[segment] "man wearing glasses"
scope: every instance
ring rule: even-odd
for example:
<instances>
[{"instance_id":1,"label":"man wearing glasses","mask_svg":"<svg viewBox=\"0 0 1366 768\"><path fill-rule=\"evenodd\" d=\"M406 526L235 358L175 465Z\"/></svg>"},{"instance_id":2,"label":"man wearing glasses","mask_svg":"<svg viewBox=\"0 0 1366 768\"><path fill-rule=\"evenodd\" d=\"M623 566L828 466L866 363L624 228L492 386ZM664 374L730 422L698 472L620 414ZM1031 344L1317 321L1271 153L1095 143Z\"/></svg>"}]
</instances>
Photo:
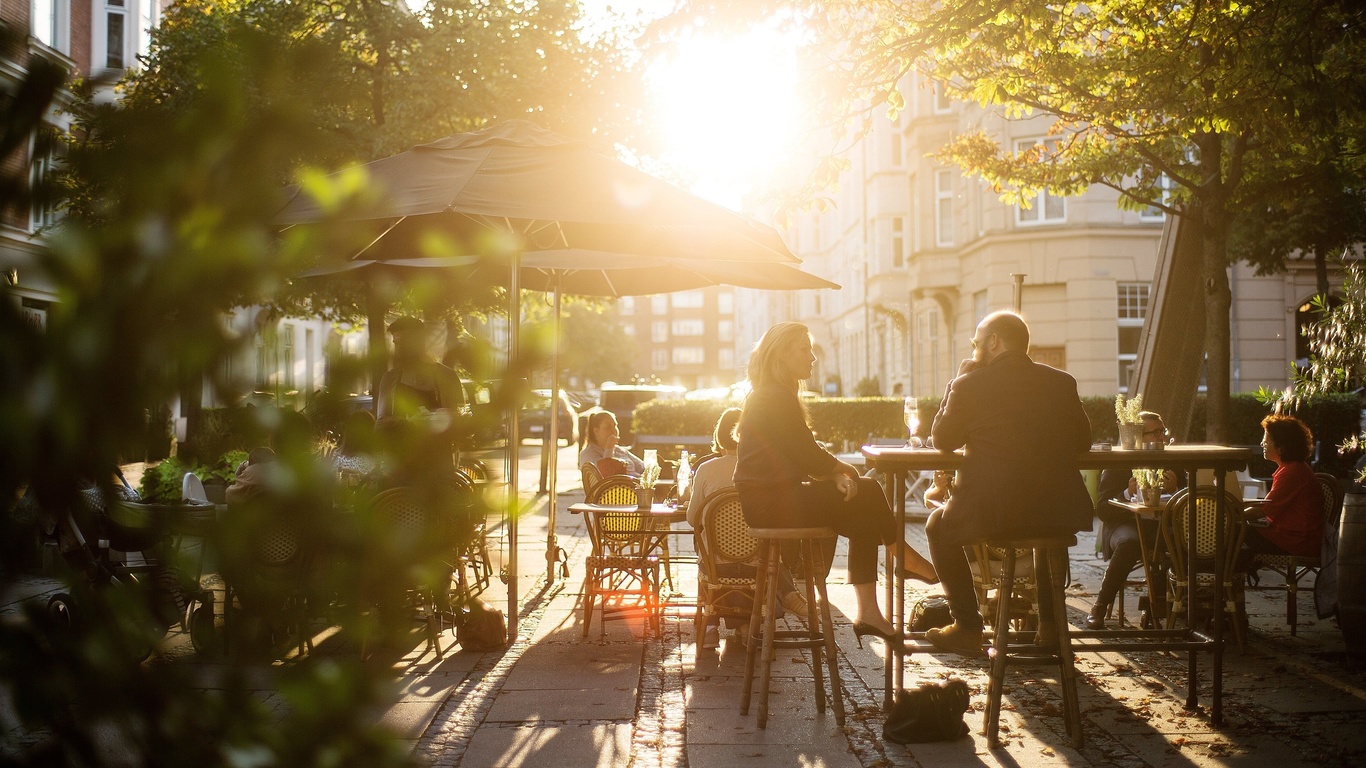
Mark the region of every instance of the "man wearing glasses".
<instances>
[{"instance_id":1,"label":"man wearing glasses","mask_svg":"<svg viewBox=\"0 0 1366 768\"><path fill-rule=\"evenodd\" d=\"M929 631L926 638L941 650L971 656L982 655L983 624L964 543L989 536L1004 537L1072 533L1092 527L1093 505L1075 461L1091 444L1090 424L1079 398L1075 378L1064 372L1032 361L1028 356L1029 328L1017 314L1002 311L987 316L975 329L972 358L964 360L948 388L931 430L935 447L947 452L965 448L965 459L959 471L957 488L944 507L932 513L926 525L930 553L950 605L954 623L946 629ZM1050 602L1041 600L1039 642L1045 642L1053 631ZM1036 574L1040 583L1047 583L1047 568Z\"/></svg>"},{"instance_id":2,"label":"man wearing glasses","mask_svg":"<svg viewBox=\"0 0 1366 768\"><path fill-rule=\"evenodd\" d=\"M1131 468L1111 468L1104 471L1100 480L1095 512L1102 522L1101 540L1103 557L1109 560L1096 600L1086 621L1087 629L1102 629L1111 603L1123 587L1128 575L1139 562L1142 555L1140 535L1147 539L1151 552L1157 541L1158 530L1156 521L1144 519L1141 530L1132 512L1110 505L1109 500L1120 498L1134 480ZM1145 411L1139 414L1144 428L1141 443L1168 443L1168 433L1161 416L1155 412ZM1174 472L1169 471L1164 474L1163 493L1172 493L1177 489L1178 477ZM1154 596L1165 596L1165 583L1154 586ZM1158 617L1165 613L1162 606L1152 606L1156 609L1151 615ZM1163 578L1155 570L1154 579Z\"/></svg>"}]
</instances>

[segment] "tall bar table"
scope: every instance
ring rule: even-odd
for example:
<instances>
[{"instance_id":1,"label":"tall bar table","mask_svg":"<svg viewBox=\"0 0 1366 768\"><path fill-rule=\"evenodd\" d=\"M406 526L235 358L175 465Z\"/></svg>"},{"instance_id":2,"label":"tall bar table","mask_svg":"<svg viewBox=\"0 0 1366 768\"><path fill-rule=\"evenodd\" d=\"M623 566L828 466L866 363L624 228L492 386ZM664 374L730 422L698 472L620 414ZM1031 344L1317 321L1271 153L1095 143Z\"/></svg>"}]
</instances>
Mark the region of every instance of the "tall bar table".
<instances>
[{"instance_id":1,"label":"tall bar table","mask_svg":"<svg viewBox=\"0 0 1366 768\"><path fill-rule=\"evenodd\" d=\"M1197 654L1203 650L1212 652L1211 723L1222 726L1222 676L1224 637L1222 621L1215 621L1213 631L1208 635L1193 629L1194 600L1187 600L1187 628L1180 630L1073 630L1074 652L1098 652L1122 650L1180 650L1188 652L1188 687L1186 708L1198 709ZM1198 470L1214 470L1219 499L1216 549L1223 555L1223 516L1229 513L1224 504L1225 473L1246 468L1248 461L1261 455L1255 448L1214 445L1189 444L1168 446L1159 450L1091 450L1076 456L1077 469L1143 468L1187 471L1189 492L1194 493ZM946 452L930 448L864 446L862 451L868 463L885 475L888 495L899 530L904 530L906 507L902 485L908 472L958 469L964 461L963 452ZM894 626L907 638L902 644L892 643L884 663L884 709L891 706L896 689L903 687L905 656L918 652L931 652L925 641L905 633L908 614L898 549L889 546L886 557L887 582L886 595ZM1195 584L1195 561L1189 560L1188 583ZM1195 550L1195 528L1190 526L1189 549Z\"/></svg>"}]
</instances>

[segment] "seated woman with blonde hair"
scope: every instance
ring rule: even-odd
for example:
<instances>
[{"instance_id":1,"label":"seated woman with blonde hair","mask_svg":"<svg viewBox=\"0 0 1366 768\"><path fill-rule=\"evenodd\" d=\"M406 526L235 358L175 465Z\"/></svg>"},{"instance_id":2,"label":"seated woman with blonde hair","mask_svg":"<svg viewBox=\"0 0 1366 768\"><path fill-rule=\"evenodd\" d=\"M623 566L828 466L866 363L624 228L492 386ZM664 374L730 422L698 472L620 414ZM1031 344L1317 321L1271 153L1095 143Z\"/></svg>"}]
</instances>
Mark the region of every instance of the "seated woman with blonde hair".
<instances>
[{"instance_id":1,"label":"seated woman with blonde hair","mask_svg":"<svg viewBox=\"0 0 1366 768\"><path fill-rule=\"evenodd\" d=\"M798 396L801 383L812 376L815 357L808 328L801 323L783 322L769 328L749 358L748 376L753 388L745 401L739 427L741 438L734 478L748 524L755 528L826 527L849 540L848 557L849 578L858 600L854 628L856 636L871 635L891 640L898 633L877 607L876 586L879 544L899 548L906 577L937 584L938 579L932 564L904 541L880 486L817 445L807 422L807 414Z\"/></svg>"}]
</instances>

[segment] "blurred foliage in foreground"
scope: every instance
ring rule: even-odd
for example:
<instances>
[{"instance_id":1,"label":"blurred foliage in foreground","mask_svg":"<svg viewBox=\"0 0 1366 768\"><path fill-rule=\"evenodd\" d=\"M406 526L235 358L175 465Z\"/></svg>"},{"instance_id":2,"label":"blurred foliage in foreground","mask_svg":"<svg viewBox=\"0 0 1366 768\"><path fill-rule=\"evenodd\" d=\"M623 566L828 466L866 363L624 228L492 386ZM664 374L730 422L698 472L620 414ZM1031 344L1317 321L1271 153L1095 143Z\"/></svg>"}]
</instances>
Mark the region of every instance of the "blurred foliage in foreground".
<instances>
[{"instance_id":1,"label":"blurred foliage in foreground","mask_svg":"<svg viewBox=\"0 0 1366 768\"><path fill-rule=\"evenodd\" d=\"M25 324L11 295L0 300L0 485L8 511L0 520L0 541L17 542L33 535L10 502L26 492L22 506L60 515L81 508L78 487L93 480L109 489L112 469L125 457L138 455L129 437L144 434L145 407L171 397L181 370L211 370L240 343L224 328L220 314L241 297L264 296L312 260L323 244L269 226L281 202L281 181L319 141L307 94L290 88L279 74L313 67L309 51L284 50L248 29L232 45L251 54L228 62L208 51L198 65L198 98L192 110L152 105L94 108L68 158L73 178L106 181L52 233L37 266L59 291L44 332ZM280 648L253 659L257 638L243 635L221 665L188 664L184 658L142 659L169 620L167 596L154 581L116 586L78 557L65 561L74 620L68 626L39 607L0 622L0 693L7 701L0 765L377 766L407 763L406 750L374 725L370 712L393 677L388 664L362 664L357 653L311 655L279 665L265 664ZM383 546L360 551L360 543L382 540L383 530L360 514L344 527L335 525L332 473L314 456L311 443L277 429L274 442L284 480L274 506L245 510L211 535L222 572L249 566L245 546L273 514L284 514L309 533L308 544L336 554L289 599L329 606L324 618L345 637L404 637L408 619L379 622L369 610L414 580L430 577ZM26 80L0 106L0 151L12 152L32 137L64 76L57 67L35 58ZM25 169L2 180L0 204L22 204ZM268 706L259 689L274 692ZM280 645L278 632L263 645Z\"/></svg>"}]
</instances>

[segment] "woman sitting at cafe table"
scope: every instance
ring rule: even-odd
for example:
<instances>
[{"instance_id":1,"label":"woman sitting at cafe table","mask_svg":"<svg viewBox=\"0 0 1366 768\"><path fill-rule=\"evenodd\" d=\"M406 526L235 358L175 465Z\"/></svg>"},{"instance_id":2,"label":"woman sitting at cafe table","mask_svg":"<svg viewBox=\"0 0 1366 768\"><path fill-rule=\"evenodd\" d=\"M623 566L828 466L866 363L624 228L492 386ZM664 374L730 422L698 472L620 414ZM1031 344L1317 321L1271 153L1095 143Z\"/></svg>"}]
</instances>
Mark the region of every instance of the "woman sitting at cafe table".
<instances>
[{"instance_id":1,"label":"woman sitting at cafe table","mask_svg":"<svg viewBox=\"0 0 1366 768\"><path fill-rule=\"evenodd\" d=\"M588 420L588 443L581 452L579 458L579 466L593 465L603 477L621 474L640 476L644 469L644 461L618 444L620 435L615 415L609 411L601 411L591 415Z\"/></svg>"},{"instance_id":2,"label":"woman sitting at cafe table","mask_svg":"<svg viewBox=\"0 0 1366 768\"><path fill-rule=\"evenodd\" d=\"M1311 431L1303 422L1291 416L1271 414L1260 423L1265 432L1261 443L1265 458L1277 464L1266 498L1249 504L1245 514L1248 519L1266 518L1266 527L1248 526L1244 538L1244 561L1256 554L1290 555L1312 557L1319 557L1324 524L1322 488L1307 461L1312 452L1313 440Z\"/></svg>"}]
</instances>

